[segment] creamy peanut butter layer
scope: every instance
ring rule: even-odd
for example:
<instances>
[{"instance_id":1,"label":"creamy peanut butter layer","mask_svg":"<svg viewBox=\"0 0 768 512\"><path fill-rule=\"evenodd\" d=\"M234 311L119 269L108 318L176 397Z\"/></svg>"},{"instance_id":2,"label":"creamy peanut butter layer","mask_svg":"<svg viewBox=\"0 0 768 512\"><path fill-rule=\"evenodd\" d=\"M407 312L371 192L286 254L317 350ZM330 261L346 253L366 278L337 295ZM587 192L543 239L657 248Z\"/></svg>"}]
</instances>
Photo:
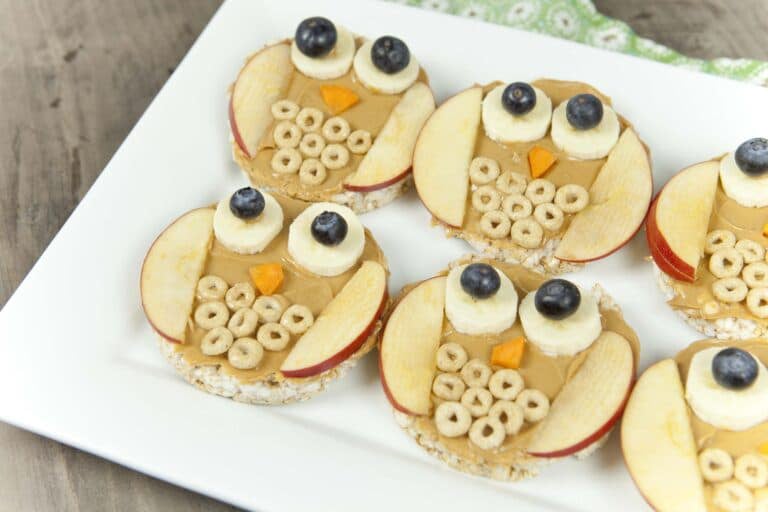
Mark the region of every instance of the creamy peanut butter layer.
<instances>
[{"instance_id":1,"label":"creamy peanut butter layer","mask_svg":"<svg viewBox=\"0 0 768 512\"><path fill-rule=\"evenodd\" d=\"M527 155L534 146L539 146L552 153L556 157L556 161L544 177L558 187L568 184L580 185L588 190L608 158L585 160L573 158L555 145L549 131L545 137L532 142L500 143L489 138L482 126L478 131L475 147L474 157L486 157L496 160L499 164L502 172L511 171L522 175L531 180ZM611 105L611 99L588 84L577 82L542 79L531 82L531 85L540 89L551 99L553 108L576 95L587 93L595 95L606 105ZM461 229L447 227L448 234L454 235L465 233L478 238L485 238L492 246L502 248L515 248L519 246L508 237L500 239L490 239L481 231L480 220L483 214L472 207L472 191L468 195L464 223ZM561 238L570 225L573 215L566 215L562 226L556 231L545 230L540 247L549 240ZM482 87L484 95L502 83L497 81ZM621 131L632 126L627 120L619 116Z\"/></svg>"},{"instance_id":2,"label":"creamy peanut butter layer","mask_svg":"<svg viewBox=\"0 0 768 512\"><path fill-rule=\"evenodd\" d=\"M433 416L415 417L415 428L426 435L438 440L453 453L472 463L483 464L516 465L533 458L526 453L526 448L538 425L526 423L519 433L507 437L499 448L492 450L483 450L471 442L467 436L451 438L443 435L438 432ZM517 370L525 382L525 387L542 391L552 402L568 380L576 373L589 351L585 350L573 356L550 356L543 353L532 343L527 343L521 365ZM471 336L457 332L446 316L443 322L441 344L457 342L465 348L470 359L479 358L491 367L491 351L495 345L524 335L519 318L510 329L494 335ZM512 281L520 298L539 287L548 279L523 267L494 261L493 266L504 273ZM635 360L639 357L640 344L636 334L625 322L621 313L614 309L600 308L603 331L614 331L627 339L631 345ZM443 401L433 394L431 398L435 408ZM403 289L402 297L416 285Z\"/></svg>"},{"instance_id":3,"label":"creamy peanut butter layer","mask_svg":"<svg viewBox=\"0 0 768 512\"><path fill-rule=\"evenodd\" d=\"M320 90L320 86L340 86L352 91L359 97L359 101L339 115L349 122L352 130L365 130L370 133L374 141L395 107L405 93L393 94L386 94L375 92L363 85L356 77L353 69L337 79L322 80L311 78L293 68L284 99L297 103L301 108L309 107L318 109L326 113L326 118L330 116L328 109ZM338 169L328 169L326 179L318 185L311 185L300 182L297 174L279 174L272 171L271 160L277 148L273 137L274 127L280 122L276 120L269 125L259 145L257 155L251 159L234 143L233 148L238 164L247 171L253 184L278 190L283 194L293 197L300 193L302 198L312 202L329 200L336 194L342 192L344 179L356 170L365 155L350 153L348 164ZM422 68L417 81L428 84L427 77ZM365 42L359 37L356 41L357 49Z\"/></svg>"},{"instance_id":4,"label":"creamy peanut butter layer","mask_svg":"<svg viewBox=\"0 0 768 512\"><path fill-rule=\"evenodd\" d=\"M366 240L363 253L356 264L344 273L331 277L323 277L310 273L293 261L287 249L288 227L309 204L274 194L283 211L284 217L284 228L261 253L250 255L237 254L225 248L213 237L203 275L215 275L225 279L230 286L239 282L252 282L248 269L259 264L278 263L282 265L284 277L282 285L276 292L293 304L306 305L316 317L351 278L365 260L374 260L387 268L383 254L370 233L366 230ZM264 357L257 368L246 370L235 369L228 361L227 355L209 356L201 352L200 343L207 330L202 329L189 319L185 344L174 344L174 350L182 354L186 362L192 365L217 365L225 372L245 384L262 380L271 375L275 376L278 381L284 379L279 369L295 343L297 336L292 336L291 342L281 351L264 351ZM195 308L199 305L196 299Z\"/></svg>"}]
</instances>

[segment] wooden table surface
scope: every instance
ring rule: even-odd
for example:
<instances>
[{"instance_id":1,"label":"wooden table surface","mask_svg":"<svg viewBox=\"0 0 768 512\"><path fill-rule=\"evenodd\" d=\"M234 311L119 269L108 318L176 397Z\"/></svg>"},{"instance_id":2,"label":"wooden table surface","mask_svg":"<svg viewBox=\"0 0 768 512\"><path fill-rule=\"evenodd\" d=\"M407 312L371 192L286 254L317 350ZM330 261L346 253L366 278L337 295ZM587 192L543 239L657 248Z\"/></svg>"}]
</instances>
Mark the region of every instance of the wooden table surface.
<instances>
[{"instance_id":1,"label":"wooden table surface","mask_svg":"<svg viewBox=\"0 0 768 512\"><path fill-rule=\"evenodd\" d=\"M218 0L0 0L0 307L4 305L16 287L77 204L220 4ZM221 511L230 507L8 425L0 424L0 511ZM768 60L768 1L756 0L596 0L597 7L606 14L626 21L639 33L694 57L711 58L725 56Z\"/></svg>"}]
</instances>

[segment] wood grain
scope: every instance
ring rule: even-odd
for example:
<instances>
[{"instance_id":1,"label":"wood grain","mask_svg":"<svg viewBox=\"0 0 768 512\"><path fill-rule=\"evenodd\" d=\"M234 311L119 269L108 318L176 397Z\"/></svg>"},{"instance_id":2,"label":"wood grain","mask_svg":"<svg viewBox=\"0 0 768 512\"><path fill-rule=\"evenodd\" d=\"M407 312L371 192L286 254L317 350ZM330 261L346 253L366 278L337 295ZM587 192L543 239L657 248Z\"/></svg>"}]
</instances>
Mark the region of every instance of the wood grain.
<instances>
[{"instance_id":1,"label":"wood grain","mask_svg":"<svg viewBox=\"0 0 768 512\"><path fill-rule=\"evenodd\" d=\"M6 301L84 194L220 4L218 0L0 0L0 307ZM0 423L0 511L127 511L228 511L232 508L35 435ZM642 34L692 56L710 58L722 56L768 59L768 2L760 0L596 0L597 7L606 14L626 21Z\"/></svg>"}]
</instances>

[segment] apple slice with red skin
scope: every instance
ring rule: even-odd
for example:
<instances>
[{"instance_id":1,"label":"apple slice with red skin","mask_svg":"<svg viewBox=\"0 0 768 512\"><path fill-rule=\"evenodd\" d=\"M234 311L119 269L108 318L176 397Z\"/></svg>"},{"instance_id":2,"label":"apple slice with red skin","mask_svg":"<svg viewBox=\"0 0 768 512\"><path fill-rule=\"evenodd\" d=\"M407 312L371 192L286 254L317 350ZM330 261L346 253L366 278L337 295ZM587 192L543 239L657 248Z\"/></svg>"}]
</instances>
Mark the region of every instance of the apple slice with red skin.
<instances>
[{"instance_id":1,"label":"apple slice with red skin","mask_svg":"<svg viewBox=\"0 0 768 512\"><path fill-rule=\"evenodd\" d=\"M647 238L653 259L665 273L681 281L694 282L700 260L703 255L706 236L718 186L719 172L719 163L715 161L708 161L691 166L676 174L662 189L655 201L653 209L646 222Z\"/></svg>"},{"instance_id":2,"label":"apple slice with red skin","mask_svg":"<svg viewBox=\"0 0 768 512\"><path fill-rule=\"evenodd\" d=\"M667 259L668 251L662 252L657 245L659 238L652 237L650 233L658 233L658 228L655 222L655 213L656 201L654 201L649 212L648 218L646 222L646 240L654 260L659 269L673 279L684 281L689 281L690 277L682 272Z\"/></svg>"},{"instance_id":3,"label":"apple slice with red skin","mask_svg":"<svg viewBox=\"0 0 768 512\"><path fill-rule=\"evenodd\" d=\"M639 379L628 401L621 428L621 445L627 467L640 492L649 504L658 512L707 512L701 473L698 466L697 449L692 430L682 383L676 363L673 359L666 359L650 367Z\"/></svg>"},{"instance_id":4,"label":"apple slice with red skin","mask_svg":"<svg viewBox=\"0 0 768 512\"><path fill-rule=\"evenodd\" d=\"M478 129L480 125L482 98L482 87L476 86L463 91L445 101L427 120L417 140L413 157L413 168L415 187L420 198L425 206L436 219L450 226L460 228L463 223L466 207L466 201L469 185L469 166L473 156Z\"/></svg>"},{"instance_id":5,"label":"apple slice with red skin","mask_svg":"<svg viewBox=\"0 0 768 512\"><path fill-rule=\"evenodd\" d=\"M388 319L381 339L379 364L382 384L385 394L394 408L409 415L427 415L431 409L430 393L436 369L436 355L441 340L444 312L446 277L440 276L422 282L408 292L397 304Z\"/></svg>"},{"instance_id":6,"label":"apple slice with red skin","mask_svg":"<svg viewBox=\"0 0 768 512\"><path fill-rule=\"evenodd\" d=\"M552 403L549 413L538 425L526 450L531 455L544 458L552 458L568 456L583 450L607 434L619 419L632 387L635 371L634 355L629 341L613 331L604 331L589 349L584 361L575 374L564 386Z\"/></svg>"},{"instance_id":7,"label":"apple slice with red skin","mask_svg":"<svg viewBox=\"0 0 768 512\"><path fill-rule=\"evenodd\" d=\"M151 246L143 262L140 279L140 290L142 306L148 321L156 332L166 340L176 343L184 343L187 324L192 312L197 284L202 275L213 235L213 222L214 210L210 208L202 208L188 212L174 222L161 233Z\"/></svg>"},{"instance_id":8,"label":"apple slice with red skin","mask_svg":"<svg viewBox=\"0 0 768 512\"><path fill-rule=\"evenodd\" d=\"M385 188L402 180L410 172L414 147L419 133L424 124L435 109L435 102L431 91L425 83L417 82L408 89L393 110L368 152L363 158L355 172L347 177L343 185L345 189L352 191L367 192Z\"/></svg>"},{"instance_id":9,"label":"apple slice with red skin","mask_svg":"<svg viewBox=\"0 0 768 512\"><path fill-rule=\"evenodd\" d=\"M385 268L377 262L370 260L364 262L342 289L327 305L307 332L299 338L281 366L280 370L285 377L292 378L312 377L337 366L355 353L371 335L387 304L387 274Z\"/></svg>"},{"instance_id":10,"label":"apple slice with red skin","mask_svg":"<svg viewBox=\"0 0 768 512\"><path fill-rule=\"evenodd\" d=\"M632 239L642 225L647 213L652 196L653 188L651 167L647 151L633 129L627 128L620 137L589 190L590 204L583 210L575 215L558 246L555 255L560 260L578 263L584 263L603 258L617 251Z\"/></svg>"},{"instance_id":11,"label":"apple slice with red skin","mask_svg":"<svg viewBox=\"0 0 768 512\"><path fill-rule=\"evenodd\" d=\"M271 109L272 104L284 96L294 69L290 56L290 46L286 41L265 48L250 57L240 72L232 88L229 105L229 116L230 128L237 146L250 158L254 157L263 134L273 120Z\"/></svg>"}]
</instances>

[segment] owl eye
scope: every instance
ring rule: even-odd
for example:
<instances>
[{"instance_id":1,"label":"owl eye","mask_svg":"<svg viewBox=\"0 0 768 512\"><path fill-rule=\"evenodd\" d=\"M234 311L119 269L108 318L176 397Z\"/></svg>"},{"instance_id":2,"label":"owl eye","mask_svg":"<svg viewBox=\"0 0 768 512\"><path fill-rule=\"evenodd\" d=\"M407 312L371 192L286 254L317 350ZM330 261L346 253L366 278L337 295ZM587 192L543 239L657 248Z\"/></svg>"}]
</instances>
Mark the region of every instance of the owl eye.
<instances>
[{"instance_id":1,"label":"owl eye","mask_svg":"<svg viewBox=\"0 0 768 512\"><path fill-rule=\"evenodd\" d=\"M324 17L312 17L302 21L297 28L291 47L291 59L293 64L299 72L309 77L322 80L338 78L349 72L355 53L355 40L353 35L343 27L334 23Z\"/></svg>"},{"instance_id":2,"label":"owl eye","mask_svg":"<svg viewBox=\"0 0 768 512\"><path fill-rule=\"evenodd\" d=\"M407 45L399 38L392 36L383 36L373 41L367 41L358 49L354 59L353 65L357 78L368 88L377 92L389 94L398 94L412 85L418 78L420 67Z\"/></svg>"}]
</instances>

